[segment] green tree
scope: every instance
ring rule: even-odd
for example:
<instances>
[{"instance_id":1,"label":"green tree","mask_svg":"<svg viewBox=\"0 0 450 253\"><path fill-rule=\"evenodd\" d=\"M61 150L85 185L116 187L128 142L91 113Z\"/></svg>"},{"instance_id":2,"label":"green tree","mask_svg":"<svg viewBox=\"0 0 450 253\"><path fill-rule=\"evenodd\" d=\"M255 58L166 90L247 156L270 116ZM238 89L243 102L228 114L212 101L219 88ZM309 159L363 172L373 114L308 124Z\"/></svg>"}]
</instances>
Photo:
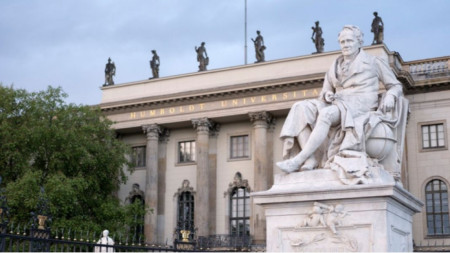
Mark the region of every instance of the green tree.
<instances>
[{"instance_id":1,"label":"green tree","mask_svg":"<svg viewBox=\"0 0 450 253\"><path fill-rule=\"evenodd\" d=\"M64 100L67 95L59 88L48 87L46 91L32 92L0 85L0 168L3 181L1 187L5 187L12 220L17 223L27 223L30 219L30 212L35 211L41 186L45 188L45 194L49 202L50 212L53 217L53 227L69 227L73 230L101 230L107 228L111 231L124 231L132 220L133 215L141 215L145 210L130 206L123 207L114 193L118 190L119 184L125 182L126 178L124 168L131 168L126 158L130 151L129 147L116 138L116 134L111 128L112 122L103 115L98 107L68 104Z\"/></svg>"}]
</instances>

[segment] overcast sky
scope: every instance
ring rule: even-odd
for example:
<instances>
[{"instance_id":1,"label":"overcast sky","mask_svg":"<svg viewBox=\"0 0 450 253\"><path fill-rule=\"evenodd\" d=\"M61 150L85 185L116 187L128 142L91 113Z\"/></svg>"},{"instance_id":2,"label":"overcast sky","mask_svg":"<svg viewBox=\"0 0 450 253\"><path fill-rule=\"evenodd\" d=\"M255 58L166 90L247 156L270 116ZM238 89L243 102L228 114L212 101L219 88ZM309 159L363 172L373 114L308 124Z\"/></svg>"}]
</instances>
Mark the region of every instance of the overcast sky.
<instances>
[{"instance_id":1,"label":"overcast sky","mask_svg":"<svg viewBox=\"0 0 450 253\"><path fill-rule=\"evenodd\" d=\"M115 62L117 70L114 80L116 84L148 79L151 75L149 64L152 48L157 51L161 59L160 77L184 74L198 71L195 49L204 40L210 61L208 69L215 69L244 64L244 14L245 0L45 0L0 0L0 82L30 91L44 90L48 86L61 86L68 95L68 102L92 105L99 104L101 100L101 86L104 82L104 69L109 56ZM385 43L390 50L399 52L405 61L450 55L450 0L376 0L371 1L349 0L247 0L247 24L248 64L255 62L254 48L250 38L256 38L256 30L260 30L267 48L265 52L267 61L309 54L316 50L310 38L315 20L320 21L325 41L325 51L338 51L337 34L345 24L359 25L365 35L365 45L370 45L373 35L370 30L374 10L378 12L385 25Z\"/></svg>"}]
</instances>

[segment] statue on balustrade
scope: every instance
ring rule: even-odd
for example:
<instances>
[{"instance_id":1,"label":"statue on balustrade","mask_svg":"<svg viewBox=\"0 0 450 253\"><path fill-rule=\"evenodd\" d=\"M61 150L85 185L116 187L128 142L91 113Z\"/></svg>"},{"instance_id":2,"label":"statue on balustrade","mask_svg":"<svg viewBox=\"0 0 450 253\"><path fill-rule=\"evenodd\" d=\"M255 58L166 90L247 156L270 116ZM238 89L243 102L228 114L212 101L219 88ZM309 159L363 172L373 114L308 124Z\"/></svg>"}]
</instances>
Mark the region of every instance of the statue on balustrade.
<instances>
[{"instance_id":1,"label":"statue on balustrade","mask_svg":"<svg viewBox=\"0 0 450 253\"><path fill-rule=\"evenodd\" d=\"M257 32L256 30L257 36L255 39L251 38L252 42L253 41L255 48L256 62L254 63L264 62L265 60L265 56L264 51L266 48L264 44L264 40L262 34L261 36L259 29Z\"/></svg>"},{"instance_id":2,"label":"statue on balustrade","mask_svg":"<svg viewBox=\"0 0 450 253\"><path fill-rule=\"evenodd\" d=\"M207 70L207 66L209 63L209 58L207 55L207 54L205 46L205 42L202 42L200 47L199 48L195 47L195 51L197 52L197 60L199 63L199 71L205 71Z\"/></svg>"},{"instance_id":3,"label":"statue on balustrade","mask_svg":"<svg viewBox=\"0 0 450 253\"><path fill-rule=\"evenodd\" d=\"M322 36L322 30L320 26L319 25L319 21L316 21L315 23L315 27L311 27L311 28L313 31L311 38L316 48L316 53L322 53L324 50L324 40Z\"/></svg>"},{"instance_id":4,"label":"statue on balustrade","mask_svg":"<svg viewBox=\"0 0 450 253\"><path fill-rule=\"evenodd\" d=\"M156 50L153 50L151 51L153 55L151 62L150 60L150 65L152 72L153 78L159 78L159 73L160 59L156 52Z\"/></svg>"},{"instance_id":5,"label":"statue on balustrade","mask_svg":"<svg viewBox=\"0 0 450 253\"><path fill-rule=\"evenodd\" d=\"M115 75L116 69L114 62L111 62L111 59L109 58L105 68L105 82L103 86L114 85L113 76Z\"/></svg>"},{"instance_id":6,"label":"statue on balustrade","mask_svg":"<svg viewBox=\"0 0 450 253\"><path fill-rule=\"evenodd\" d=\"M373 12L374 18L371 25L371 32L375 33L374 34L374 38L372 44L373 45L375 44L379 44L383 43L384 31L384 24L381 18L382 17L379 17L377 12Z\"/></svg>"},{"instance_id":7,"label":"statue on balustrade","mask_svg":"<svg viewBox=\"0 0 450 253\"><path fill-rule=\"evenodd\" d=\"M408 102L403 96L402 86L386 62L380 58L369 55L361 47L363 43L363 34L357 26L346 25L337 37L343 54L335 60L325 76L322 90L318 98L296 102L292 107L283 126L280 137L283 141L283 161L278 162L277 166L283 171L289 173L300 171L306 171L321 168L335 170L344 184L366 184L371 172L369 168L373 167L382 168L394 177L400 184L401 160L402 156L404 133L408 108ZM379 84L380 80L384 85L386 92L380 93Z\"/></svg>"}]
</instances>

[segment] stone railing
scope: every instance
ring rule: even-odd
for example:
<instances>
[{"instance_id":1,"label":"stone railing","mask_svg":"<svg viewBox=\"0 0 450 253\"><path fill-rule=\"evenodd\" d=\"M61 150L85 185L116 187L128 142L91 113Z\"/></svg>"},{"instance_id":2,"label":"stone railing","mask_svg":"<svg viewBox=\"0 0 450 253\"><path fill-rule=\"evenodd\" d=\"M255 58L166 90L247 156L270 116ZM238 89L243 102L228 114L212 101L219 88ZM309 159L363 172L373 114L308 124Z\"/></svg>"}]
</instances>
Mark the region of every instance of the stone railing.
<instances>
[{"instance_id":1,"label":"stone railing","mask_svg":"<svg viewBox=\"0 0 450 253\"><path fill-rule=\"evenodd\" d=\"M409 70L410 74L414 76L417 75L430 75L449 72L449 67L450 57L447 57L443 58L433 59L422 61L420 61L408 63L405 64L409 65Z\"/></svg>"}]
</instances>

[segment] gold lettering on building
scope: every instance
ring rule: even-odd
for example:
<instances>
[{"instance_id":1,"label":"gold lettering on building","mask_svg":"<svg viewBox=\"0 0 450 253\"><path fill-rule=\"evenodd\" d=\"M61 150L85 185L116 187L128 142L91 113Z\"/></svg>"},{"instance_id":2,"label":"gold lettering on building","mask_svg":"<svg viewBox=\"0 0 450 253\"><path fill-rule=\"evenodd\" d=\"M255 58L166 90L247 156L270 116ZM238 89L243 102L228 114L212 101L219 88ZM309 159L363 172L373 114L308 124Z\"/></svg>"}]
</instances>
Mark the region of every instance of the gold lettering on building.
<instances>
[{"instance_id":1,"label":"gold lettering on building","mask_svg":"<svg viewBox=\"0 0 450 253\"><path fill-rule=\"evenodd\" d=\"M318 95L321 89L308 89L306 90L301 90L270 94L265 95L248 97L225 100L217 101L213 101L204 103L184 105L175 107L170 107L148 110L133 112L129 113L129 119L133 119L154 117L170 115L177 114L181 114L189 112L194 112L204 110L216 110L216 109L233 107L244 106L252 104L265 104L282 100L295 100L297 97L297 92L300 92L299 95L300 98L306 98L313 97Z\"/></svg>"}]
</instances>

